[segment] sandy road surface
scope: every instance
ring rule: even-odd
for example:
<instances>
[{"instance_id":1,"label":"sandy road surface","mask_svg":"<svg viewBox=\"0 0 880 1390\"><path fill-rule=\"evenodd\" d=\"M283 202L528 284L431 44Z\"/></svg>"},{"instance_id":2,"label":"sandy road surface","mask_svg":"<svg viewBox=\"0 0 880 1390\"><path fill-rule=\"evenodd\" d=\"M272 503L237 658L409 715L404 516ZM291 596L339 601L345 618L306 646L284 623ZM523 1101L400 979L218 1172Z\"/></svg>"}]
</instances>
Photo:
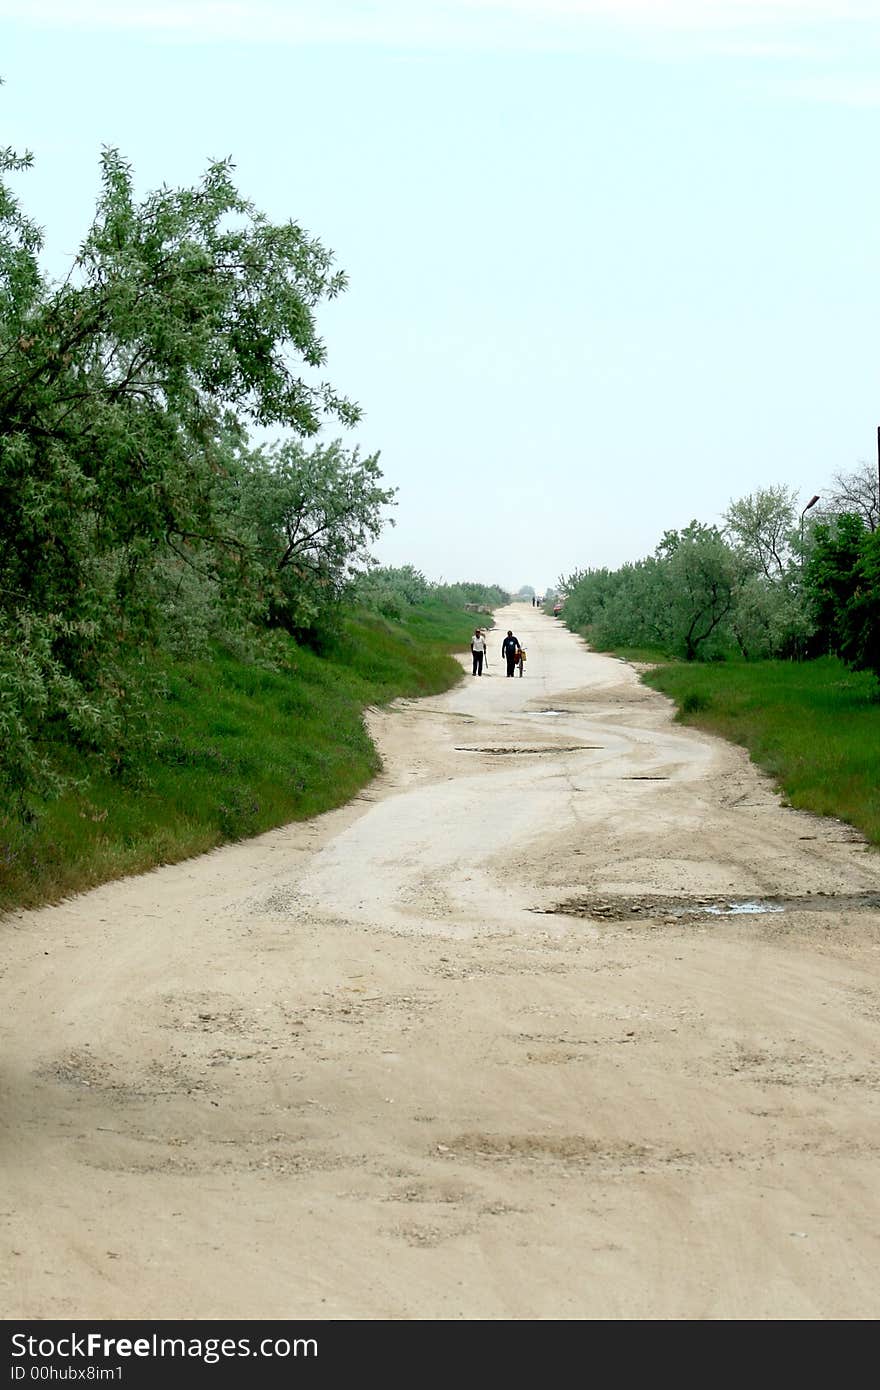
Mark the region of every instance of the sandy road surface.
<instances>
[{"instance_id":1,"label":"sandy road surface","mask_svg":"<svg viewBox=\"0 0 880 1390\"><path fill-rule=\"evenodd\" d=\"M550 619L518 607L498 615L529 647L526 677L507 681L493 639L490 674L439 698L403 703L373 719L387 769L357 802L338 812L0 924L3 1137L0 1203L0 1304L5 1317L678 1318L868 1318L880 1314L880 983L880 916L849 896L880 889L879 859L843 826L786 811L738 750L672 724L668 705L621 663L591 653ZM804 906L756 916L707 917L698 898L803 894ZM576 896L591 902L584 917L546 911ZM663 905L673 897L695 909L679 918Z\"/></svg>"}]
</instances>

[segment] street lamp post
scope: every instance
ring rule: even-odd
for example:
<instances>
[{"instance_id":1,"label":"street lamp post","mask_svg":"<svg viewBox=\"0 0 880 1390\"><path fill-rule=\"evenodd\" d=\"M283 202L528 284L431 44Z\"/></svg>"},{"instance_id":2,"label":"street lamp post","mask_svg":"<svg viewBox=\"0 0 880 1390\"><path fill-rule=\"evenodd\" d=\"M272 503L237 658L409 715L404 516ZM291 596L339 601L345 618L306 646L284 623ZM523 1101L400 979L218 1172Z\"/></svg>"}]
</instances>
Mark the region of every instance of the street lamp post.
<instances>
[{"instance_id":1,"label":"street lamp post","mask_svg":"<svg viewBox=\"0 0 880 1390\"><path fill-rule=\"evenodd\" d=\"M800 541L801 563L801 570L803 574L804 560L804 521L805 513L815 505L820 499L819 495L814 495L804 508L800 516Z\"/></svg>"},{"instance_id":2,"label":"street lamp post","mask_svg":"<svg viewBox=\"0 0 880 1390\"><path fill-rule=\"evenodd\" d=\"M804 558L804 519L806 512L812 508L820 499L819 495L814 495L806 505L800 515L800 558L801 580L801 591L803 588ZM803 633L798 641L799 659L803 661L805 650L805 639ZM803 602L803 598L801 594L801 602Z\"/></svg>"}]
</instances>

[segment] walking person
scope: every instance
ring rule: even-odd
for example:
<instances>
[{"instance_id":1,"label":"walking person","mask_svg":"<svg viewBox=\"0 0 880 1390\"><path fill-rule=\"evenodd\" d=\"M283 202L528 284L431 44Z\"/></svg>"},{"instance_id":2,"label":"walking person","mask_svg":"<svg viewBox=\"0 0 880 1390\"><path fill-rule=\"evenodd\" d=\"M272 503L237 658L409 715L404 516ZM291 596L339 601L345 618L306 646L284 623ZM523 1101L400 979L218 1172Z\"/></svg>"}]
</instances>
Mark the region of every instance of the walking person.
<instances>
[{"instance_id":1,"label":"walking person","mask_svg":"<svg viewBox=\"0 0 880 1390\"><path fill-rule=\"evenodd\" d=\"M473 669L472 674L475 676L482 676L483 663L486 652L486 641L479 628L476 628L470 644L473 661Z\"/></svg>"},{"instance_id":2,"label":"walking person","mask_svg":"<svg viewBox=\"0 0 880 1390\"><path fill-rule=\"evenodd\" d=\"M526 660L526 650L520 646L517 663L517 668L519 677L522 677L524 672L524 664Z\"/></svg>"},{"instance_id":3,"label":"walking person","mask_svg":"<svg viewBox=\"0 0 880 1390\"><path fill-rule=\"evenodd\" d=\"M506 673L509 678L515 676L515 668L519 657L520 645L517 639L509 629L507 635L502 644L502 657L506 660L507 669Z\"/></svg>"}]
</instances>

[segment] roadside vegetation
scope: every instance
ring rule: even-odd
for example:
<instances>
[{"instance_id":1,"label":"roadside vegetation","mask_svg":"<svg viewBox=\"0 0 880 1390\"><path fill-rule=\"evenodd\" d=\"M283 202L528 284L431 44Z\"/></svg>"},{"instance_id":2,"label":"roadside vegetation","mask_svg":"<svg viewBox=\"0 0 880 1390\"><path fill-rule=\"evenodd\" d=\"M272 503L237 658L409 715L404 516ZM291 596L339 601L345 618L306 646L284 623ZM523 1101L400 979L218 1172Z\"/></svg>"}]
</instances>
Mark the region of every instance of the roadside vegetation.
<instances>
[{"instance_id":1,"label":"roadside vegetation","mask_svg":"<svg viewBox=\"0 0 880 1390\"><path fill-rule=\"evenodd\" d=\"M105 150L96 215L64 279L52 282L41 268L42 234L12 191L32 161L7 149L0 158L0 906L36 903L340 804L377 770L377 758L363 725L363 707L395 697L441 690L459 677L451 650L466 647L476 604L489 611L507 598L502 589L478 584L432 586L413 566L379 569L370 554L395 502L374 454L365 455L325 432L354 425L361 409L323 378L326 352L316 324L318 307L347 287L330 251L293 221L274 224L237 191L230 162L213 163L198 184L137 197L131 169L117 150Z\"/></svg>"},{"instance_id":2,"label":"roadside vegetation","mask_svg":"<svg viewBox=\"0 0 880 1390\"><path fill-rule=\"evenodd\" d=\"M664 532L653 554L616 569L581 569L561 579L564 621L602 647L649 647L688 661L777 658L799 660L834 653L854 669L880 673L880 500L876 470L864 464L849 474L838 474L821 497L815 497L801 510L794 491L783 486L766 488L730 504L721 527L693 520L683 529Z\"/></svg>"},{"instance_id":3,"label":"roadside vegetation","mask_svg":"<svg viewBox=\"0 0 880 1390\"><path fill-rule=\"evenodd\" d=\"M60 746L55 752L66 790L44 802L31 822L7 814L0 825L0 911L51 901L110 879L176 861L281 824L311 816L346 802L380 770L379 757L363 723L363 710L399 696L418 696L445 690L459 678L462 668L450 653L466 647L475 615L431 596L396 622L364 609L346 615L321 655L288 639L266 662L214 643L196 658L168 661L160 673L162 694L149 712L153 738L121 771L109 771L101 758Z\"/></svg>"},{"instance_id":4,"label":"roadside vegetation","mask_svg":"<svg viewBox=\"0 0 880 1390\"><path fill-rule=\"evenodd\" d=\"M597 648L652 667L642 678L677 701L678 718L745 745L755 762L771 775L792 806L849 822L880 845L880 500L876 470L864 464L852 472L836 474L821 496L801 507L791 489L772 486L730 504L721 527L693 521L681 531L666 531L652 555L616 570L584 569L562 579L563 620Z\"/></svg>"},{"instance_id":5,"label":"roadside vegetation","mask_svg":"<svg viewBox=\"0 0 880 1390\"><path fill-rule=\"evenodd\" d=\"M666 662L645 673L642 680L675 700L680 721L722 736L747 748L754 762L770 774L792 807L843 820L860 830L875 846L880 844L880 711L873 676L851 671L838 658L828 657L800 663L774 661L709 663Z\"/></svg>"}]
</instances>

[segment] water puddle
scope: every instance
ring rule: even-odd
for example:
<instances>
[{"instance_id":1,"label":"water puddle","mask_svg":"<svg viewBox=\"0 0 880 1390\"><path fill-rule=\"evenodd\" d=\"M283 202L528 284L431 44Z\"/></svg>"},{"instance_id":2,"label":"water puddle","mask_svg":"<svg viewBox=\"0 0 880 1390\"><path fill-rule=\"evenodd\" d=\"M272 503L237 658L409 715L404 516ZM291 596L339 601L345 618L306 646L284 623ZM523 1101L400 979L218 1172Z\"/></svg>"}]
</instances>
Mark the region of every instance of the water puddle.
<instances>
[{"instance_id":1,"label":"water puddle","mask_svg":"<svg viewBox=\"0 0 880 1390\"><path fill-rule=\"evenodd\" d=\"M709 915L726 916L744 915L783 912L786 908L781 904L757 901L744 901L718 905L714 904L706 906L703 910Z\"/></svg>"},{"instance_id":2,"label":"water puddle","mask_svg":"<svg viewBox=\"0 0 880 1390\"><path fill-rule=\"evenodd\" d=\"M542 755L568 753L576 751L589 751L601 749L600 745L555 745L538 747L518 746L456 746L455 751L471 753L480 753L495 756L518 755Z\"/></svg>"}]
</instances>

